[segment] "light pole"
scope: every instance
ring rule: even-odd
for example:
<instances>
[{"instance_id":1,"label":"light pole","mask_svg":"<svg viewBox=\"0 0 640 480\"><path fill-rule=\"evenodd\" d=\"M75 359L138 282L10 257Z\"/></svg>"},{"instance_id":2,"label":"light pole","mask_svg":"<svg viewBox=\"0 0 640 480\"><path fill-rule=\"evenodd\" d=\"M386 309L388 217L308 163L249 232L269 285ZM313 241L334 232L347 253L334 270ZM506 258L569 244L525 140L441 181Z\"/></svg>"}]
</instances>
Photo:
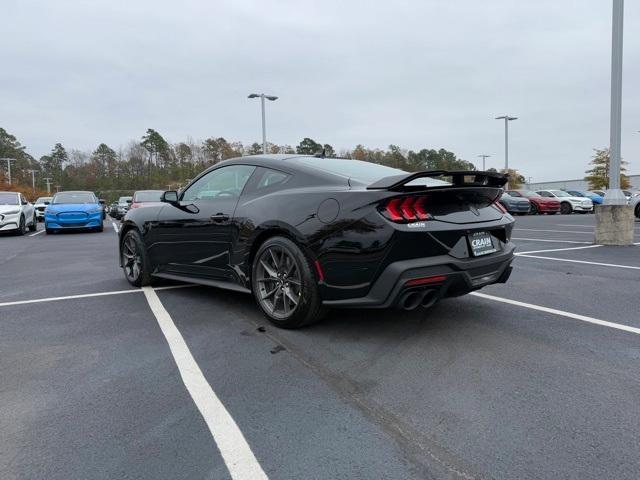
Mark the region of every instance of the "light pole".
<instances>
[{"instance_id":1,"label":"light pole","mask_svg":"<svg viewBox=\"0 0 640 480\"><path fill-rule=\"evenodd\" d=\"M508 163L508 122L510 121L517 120L518 117L513 117L508 115L505 115L501 116L495 117L495 119L504 120L505 128L505 173L508 173L509 164Z\"/></svg>"},{"instance_id":2,"label":"light pole","mask_svg":"<svg viewBox=\"0 0 640 480\"><path fill-rule=\"evenodd\" d=\"M492 157L491 156L491 155L481 154L482 155L477 155L477 156L482 158L482 170L485 171L486 169L485 162L486 158Z\"/></svg>"},{"instance_id":3,"label":"light pole","mask_svg":"<svg viewBox=\"0 0 640 480\"><path fill-rule=\"evenodd\" d=\"M37 171L38 170L29 169L31 170L27 170L27 172L31 173L32 179L32 192L35 196L35 174Z\"/></svg>"},{"instance_id":4,"label":"light pole","mask_svg":"<svg viewBox=\"0 0 640 480\"><path fill-rule=\"evenodd\" d=\"M52 181L51 183L52 178L48 177L47 177L42 180L46 183L47 187L47 192L49 196L51 192L51 187Z\"/></svg>"},{"instance_id":5,"label":"light pole","mask_svg":"<svg viewBox=\"0 0 640 480\"><path fill-rule=\"evenodd\" d=\"M626 199L620 188L621 148L621 119L622 97L622 73L623 51L623 32L624 0L613 0L612 19L612 42L611 65L611 95L610 118L610 144L609 185L605 197L604 204L613 205L626 205Z\"/></svg>"},{"instance_id":6,"label":"light pole","mask_svg":"<svg viewBox=\"0 0 640 480\"><path fill-rule=\"evenodd\" d=\"M272 101L276 101L279 97L271 95L267 95L263 93L259 94L253 93L247 96L249 99L256 98L261 98L262 127L263 150L263 154L267 153L266 129L265 110L265 99Z\"/></svg>"},{"instance_id":7,"label":"light pole","mask_svg":"<svg viewBox=\"0 0 640 480\"><path fill-rule=\"evenodd\" d=\"M10 185L12 184L11 171L11 162L15 162L16 160L17 159L9 158L3 158L0 160L5 160L7 163L8 183Z\"/></svg>"}]
</instances>

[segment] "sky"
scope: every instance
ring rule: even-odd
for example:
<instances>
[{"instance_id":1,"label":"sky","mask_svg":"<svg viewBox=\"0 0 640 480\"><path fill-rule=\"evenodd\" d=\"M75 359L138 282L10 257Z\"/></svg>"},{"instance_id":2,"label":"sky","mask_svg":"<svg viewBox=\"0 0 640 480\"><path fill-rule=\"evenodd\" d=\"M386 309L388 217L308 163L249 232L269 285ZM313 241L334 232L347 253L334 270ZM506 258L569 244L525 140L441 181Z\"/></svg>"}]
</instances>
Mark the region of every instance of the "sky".
<instances>
[{"instance_id":1,"label":"sky","mask_svg":"<svg viewBox=\"0 0 640 480\"><path fill-rule=\"evenodd\" d=\"M267 135L270 142L295 145L306 136L339 150L362 144L370 148L386 148L390 143L408 149L445 148L480 166L479 154L489 154L487 168L504 166L504 123L493 118L505 114L519 117L509 128L509 164L534 182L581 178L595 149L609 146L611 23L611 0L406 0L380 1L162 0L2 0L3 41L0 50L0 126L16 136L37 159L60 141L67 149L94 150L101 141L117 149L154 127L170 142L221 136L250 143L261 140L260 101L246 99L253 92L277 95L279 100L267 103ZM622 151L630 173L640 173L640 16L640 2L625 2Z\"/></svg>"}]
</instances>

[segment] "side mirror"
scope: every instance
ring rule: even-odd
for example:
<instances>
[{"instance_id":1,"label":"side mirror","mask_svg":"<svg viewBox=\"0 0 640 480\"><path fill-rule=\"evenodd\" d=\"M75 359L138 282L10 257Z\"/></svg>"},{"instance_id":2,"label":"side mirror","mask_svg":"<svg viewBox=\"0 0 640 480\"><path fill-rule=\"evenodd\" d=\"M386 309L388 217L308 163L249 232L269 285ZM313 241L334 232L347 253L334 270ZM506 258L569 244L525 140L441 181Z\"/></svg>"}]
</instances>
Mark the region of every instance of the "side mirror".
<instances>
[{"instance_id":1,"label":"side mirror","mask_svg":"<svg viewBox=\"0 0 640 480\"><path fill-rule=\"evenodd\" d=\"M126 201L129 205L130 203L131 205L132 201L131 199L127 199Z\"/></svg>"},{"instance_id":2,"label":"side mirror","mask_svg":"<svg viewBox=\"0 0 640 480\"><path fill-rule=\"evenodd\" d=\"M50 203L50 201L45 201L44 203L45 205L49 205Z\"/></svg>"},{"instance_id":3,"label":"side mirror","mask_svg":"<svg viewBox=\"0 0 640 480\"><path fill-rule=\"evenodd\" d=\"M161 199L161 201L167 203L173 204L177 204L178 202L178 192L176 191L166 191L162 194Z\"/></svg>"},{"instance_id":4,"label":"side mirror","mask_svg":"<svg viewBox=\"0 0 640 480\"><path fill-rule=\"evenodd\" d=\"M104 199L99 199L99 203L103 205L105 205L105 203L106 203Z\"/></svg>"}]
</instances>

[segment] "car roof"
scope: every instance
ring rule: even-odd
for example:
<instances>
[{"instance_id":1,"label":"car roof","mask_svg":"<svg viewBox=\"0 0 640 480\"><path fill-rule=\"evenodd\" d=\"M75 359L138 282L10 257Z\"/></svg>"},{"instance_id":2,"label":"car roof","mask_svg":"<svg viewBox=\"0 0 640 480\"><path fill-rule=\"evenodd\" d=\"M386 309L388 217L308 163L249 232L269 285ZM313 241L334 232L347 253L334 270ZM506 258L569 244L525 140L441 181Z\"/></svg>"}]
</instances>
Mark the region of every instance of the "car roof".
<instances>
[{"instance_id":1,"label":"car roof","mask_svg":"<svg viewBox=\"0 0 640 480\"><path fill-rule=\"evenodd\" d=\"M52 196L54 196L57 194L63 193L80 194L91 194L95 196L95 193L91 191L59 191L61 192L57 192Z\"/></svg>"}]
</instances>

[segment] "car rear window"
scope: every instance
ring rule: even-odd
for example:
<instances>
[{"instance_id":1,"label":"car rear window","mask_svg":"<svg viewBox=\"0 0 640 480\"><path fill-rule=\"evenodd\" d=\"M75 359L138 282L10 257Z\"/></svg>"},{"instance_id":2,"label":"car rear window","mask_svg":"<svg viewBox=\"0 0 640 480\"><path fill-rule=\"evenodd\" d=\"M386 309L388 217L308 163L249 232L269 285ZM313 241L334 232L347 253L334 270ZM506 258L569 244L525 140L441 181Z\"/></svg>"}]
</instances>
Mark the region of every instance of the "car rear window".
<instances>
[{"instance_id":1,"label":"car rear window","mask_svg":"<svg viewBox=\"0 0 640 480\"><path fill-rule=\"evenodd\" d=\"M293 162L301 164L315 169L321 171L341 176L355 179L364 183L372 183L388 176L407 174L405 171L369 162L349 159L328 158L306 157L297 157L290 160Z\"/></svg>"}]
</instances>

